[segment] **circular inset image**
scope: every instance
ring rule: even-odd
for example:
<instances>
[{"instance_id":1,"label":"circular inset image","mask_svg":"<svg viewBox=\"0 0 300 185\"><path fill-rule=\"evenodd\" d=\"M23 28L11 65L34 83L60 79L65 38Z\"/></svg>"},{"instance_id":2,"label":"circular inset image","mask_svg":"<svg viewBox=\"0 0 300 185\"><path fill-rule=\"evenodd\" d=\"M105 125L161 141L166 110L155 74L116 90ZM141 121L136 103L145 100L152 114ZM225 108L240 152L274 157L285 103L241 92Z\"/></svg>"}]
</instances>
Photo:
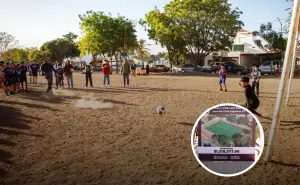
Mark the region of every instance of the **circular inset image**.
<instances>
[{"instance_id":1,"label":"circular inset image","mask_svg":"<svg viewBox=\"0 0 300 185\"><path fill-rule=\"evenodd\" d=\"M257 162L261 156L264 145L264 135L262 126L256 116L247 109L239 105L231 104L221 104L210 108L203 113L197 120L192 130L191 141L192 149L195 157L202 167L214 174L219 176L230 177L240 175L251 169Z\"/></svg>"}]
</instances>

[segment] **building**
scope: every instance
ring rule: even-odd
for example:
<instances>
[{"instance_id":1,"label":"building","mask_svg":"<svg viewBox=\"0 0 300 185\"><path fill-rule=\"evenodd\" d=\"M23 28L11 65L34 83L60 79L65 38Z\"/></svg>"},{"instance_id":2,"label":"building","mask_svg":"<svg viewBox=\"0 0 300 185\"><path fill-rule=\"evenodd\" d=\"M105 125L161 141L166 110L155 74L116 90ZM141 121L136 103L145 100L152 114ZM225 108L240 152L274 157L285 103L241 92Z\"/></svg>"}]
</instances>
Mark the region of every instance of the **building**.
<instances>
[{"instance_id":1,"label":"building","mask_svg":"<svg viewBox=\"0 0 300 185\"><path fill-rule=\"evenodd\" d=\"M255 40L261 40L263 46L264 45L268 44L265 40L257 36L254 36L253 33L243 29L242 29L237 32L237 36L234 39L232 47L229 52L225 51L217 52L215 52L206 57L204 61L204 65L206 65L212 62L218 62L233 61L239 63L237 64L246 65L260 64L267 60L280 60L281 58L280 53L271 52L267 52L260 48L255 44Z\"/></svg>"}]
</instances>

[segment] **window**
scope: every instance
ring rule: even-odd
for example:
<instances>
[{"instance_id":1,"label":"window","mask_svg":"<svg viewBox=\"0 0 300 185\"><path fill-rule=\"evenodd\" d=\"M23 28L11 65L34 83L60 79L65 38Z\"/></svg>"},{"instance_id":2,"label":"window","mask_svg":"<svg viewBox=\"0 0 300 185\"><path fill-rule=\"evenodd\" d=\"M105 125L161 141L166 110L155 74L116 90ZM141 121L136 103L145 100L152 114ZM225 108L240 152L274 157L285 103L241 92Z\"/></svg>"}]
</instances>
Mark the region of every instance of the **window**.
<instances>
[{"instance_id":1,"label":"window","mask_svg":"<svg viewBox=\"0 0 300 185\"><path fill-rule=\"evenodd\" d=\"M235 52L244 52L244 45L242 44L243 45L239 44L234 44L232 48L232 51Z\"/></svg>"}]
</instances>

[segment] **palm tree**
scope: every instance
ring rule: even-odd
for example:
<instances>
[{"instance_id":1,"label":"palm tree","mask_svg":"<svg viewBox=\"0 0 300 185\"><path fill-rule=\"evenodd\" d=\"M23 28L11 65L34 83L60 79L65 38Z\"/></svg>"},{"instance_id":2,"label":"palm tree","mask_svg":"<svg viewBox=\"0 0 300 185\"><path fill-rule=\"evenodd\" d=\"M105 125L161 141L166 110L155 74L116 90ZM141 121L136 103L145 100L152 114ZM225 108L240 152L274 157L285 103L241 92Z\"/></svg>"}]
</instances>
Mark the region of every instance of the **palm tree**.
<instances>
[{"instance_id":1,"label":"palm tree","mask_svg":"<svg viewBox=\"0 0 300 185\"><path fill-rule=\"evenodd\" d=\"M146 44L146 40L141 39L139 40L138 41L136 47L133 49L135 49L137 53L139 58L142 58L150 56L150 49L146 47L150 45L151 44Z\"/></svg>"},{"instance_id":2,"label":"palm tree","mask_svg":"<svg viewBox=\"0 0 300 185\"><path fill-rule=\"evenodd\" d=\"M292 12L293 10L294 0L286 0L286 1L291 3L289 8L288 8L284 10L289 11L288 18L286 22L287 22L287 25L285 29L288 33L288 30L291 22Z\"/></svg>"}]
</instances>

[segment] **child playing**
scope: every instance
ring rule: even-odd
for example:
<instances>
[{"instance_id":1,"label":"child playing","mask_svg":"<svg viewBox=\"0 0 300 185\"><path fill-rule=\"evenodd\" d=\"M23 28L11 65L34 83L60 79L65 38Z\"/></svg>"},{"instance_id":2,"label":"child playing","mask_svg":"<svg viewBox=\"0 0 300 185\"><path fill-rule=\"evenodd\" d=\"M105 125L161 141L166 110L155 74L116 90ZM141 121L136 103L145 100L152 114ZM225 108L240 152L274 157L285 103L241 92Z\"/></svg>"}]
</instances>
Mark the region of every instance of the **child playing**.
<instances>
[{"instance_id":1,"label":"child playing","mask_svg":"<svg viewBox=\"0 0 300 185\"><path fill-rule=\"evenodd\" d=\"M224 64L221 64L221 69L219 70L220 80L219 82L220 86L220 91L223 91L222 87L222 83L224 86L225 93L227 91L226 82L226 77L228 73L227 68L226 70Z\"/></svg>"},{"instance_id":2,"label":"child playing","mask_svg":"<svg viewBox=\"0 0 300 185\"><path fill-rule=\"evenodd\" d=\"M20 77L21 89L24 90L24 82L25 84L26 92L28 92L27 85L27 78L26 74L27 72L27 68L28 67L24 66L24 62L21 62L20 71Z\"/></svg>"},{"instance_id":3,"label":"child playing","mask_svg":"<svg viewBox=\"0 0 300 185\"><path fill-rule=\"evenodd\" d=\"M104 80L103 84L104 88L106 84L106 79L108 83L108 87L110 87L110 72L111 68L109 64L109 61L106 60L105 62L107 63L103 64L102 69L103 67Z\"/></svg>"},{"instance_id":4,"label":"child playing","mask_svg":"<svg viewBox=\"0 0 300 185\"><path fill-rule=\"evenodd\" d=\"M253 79L252 83L252 87L254 91L255 93L256 91L256 96L259 96L259 83L261 76L261 72L259 68L259 65L255 65L254 71L251 73L251 75Z\"/></svg>"},{"instance_id":5,"label":"child playing","mask_svg":"<svg viewBox=\"0 0 300 185\"><path fill-rule=\"evenodd\" d=\"M62 64L60 64L62 63L58 64L58 68L56 69L57 73L56 74L57 78L56 85L56 89L58 89L58 86L61 86L63 89L64 85L64 81L63 83L64 77L63 78L64 73L64 69L62 68Z\"/></svg>"},{"instance_id":6,"label":"child playing","mask_svg":"<svg viewBox=\"0 0 300 185\"><path fill-rule=\"evenodd\" d=\"M249 81L250 81L249 77L242 77L240 81L242 82L241 85L244 89L245 87L245 92L246 102L245 107L249 109L252 113L257 115L260 116L261 116L260 114L256 112L256 109L259 107L260 103L259 99L257 97L254 92L252 87L249 85Z\"/></svg>"}]
</instances>

